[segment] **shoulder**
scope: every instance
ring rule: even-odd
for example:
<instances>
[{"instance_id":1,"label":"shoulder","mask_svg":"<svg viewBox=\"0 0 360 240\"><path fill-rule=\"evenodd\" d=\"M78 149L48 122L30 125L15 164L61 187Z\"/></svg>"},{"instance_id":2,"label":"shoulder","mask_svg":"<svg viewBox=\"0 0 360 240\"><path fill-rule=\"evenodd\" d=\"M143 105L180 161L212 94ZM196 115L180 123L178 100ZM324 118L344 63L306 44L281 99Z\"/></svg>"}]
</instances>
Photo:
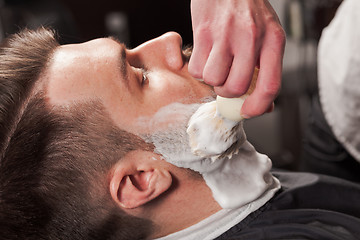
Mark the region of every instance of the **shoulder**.
<instances>
[{"instance_id":1,"label":"shoulder","mask_svg":"<svg viewBox=\"0 0 360 240\"><path fill-rule=\"evenodd\" d=\"M334 177L319 174L300 172L274 171L273 174L281 181L282 189L271 201L271 203L281 209L282 204L287 208L293 207L294 208L302 208L306 207L317 208L333 208L339 211L347 211L348 209L352 209L352 214L356 214L357 217L360 217L360 205L355 204L360 198L360 184L342 179ZM285 198L290 200L284 201Z\"/></svg>"},{"instance_id":2,"label":"shoulder","mask_svg":"<svg viewBox=\"0 0 360 240\"><path fill-rule=\"evenodd\" d=\"M360 234L360 206L358 203L360 196L360 185L340 179L317 174L305 173L296 173L279 171L273 174L282 182L282 189L263 207L249 215L248 217L217 239L295 239L356 239Z\"/></svg>"}]
</instances>

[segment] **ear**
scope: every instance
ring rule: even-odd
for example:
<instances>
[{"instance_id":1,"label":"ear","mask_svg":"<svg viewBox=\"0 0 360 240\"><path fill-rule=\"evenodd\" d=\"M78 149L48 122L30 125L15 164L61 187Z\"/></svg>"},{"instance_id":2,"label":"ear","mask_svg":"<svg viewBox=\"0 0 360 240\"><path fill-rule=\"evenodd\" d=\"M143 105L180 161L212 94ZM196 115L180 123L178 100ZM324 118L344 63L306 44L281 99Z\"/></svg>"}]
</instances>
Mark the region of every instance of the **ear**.
<instances>
[{"instance_id":1,"label":"ear","mask_svg":"<svg viewBox=\"0 0 360 240\"><path fill-rule=\"evenodd\" d=\"M144 151L135 151L130 154L128 154L124 157L114 166L112 175L110 181L110 192L113 199L120 207L130 209L139 207L156 198L169 189L172 183L172 177L169 171L160 164L159 161L154 160L154 157L160 158L156 154Z\"/></svg>"}]
</instances>

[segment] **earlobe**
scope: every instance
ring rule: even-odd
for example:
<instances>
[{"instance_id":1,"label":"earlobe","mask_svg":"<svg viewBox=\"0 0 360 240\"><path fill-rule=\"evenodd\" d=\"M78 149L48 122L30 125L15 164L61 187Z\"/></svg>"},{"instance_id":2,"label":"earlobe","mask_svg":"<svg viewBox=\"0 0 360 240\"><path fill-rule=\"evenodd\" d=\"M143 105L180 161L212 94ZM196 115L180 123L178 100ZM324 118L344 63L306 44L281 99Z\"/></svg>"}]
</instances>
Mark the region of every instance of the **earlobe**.
<instances>
[{"instance_id":1,"label":"earlobe","mask_svg":"<svg viewBox=\"0 0 360 240\"><path fill-rule=\"evenodd\" d=\"M112 176L110 180L110 192L113 199L120 207L130 209L139 207L156 198L169 189L172 183L172 177L168 170L160 167L148 166L143 164L139 166L136 165L136 161L121 161L121 162L114 167Z\"/></svg>"}]
</instances>

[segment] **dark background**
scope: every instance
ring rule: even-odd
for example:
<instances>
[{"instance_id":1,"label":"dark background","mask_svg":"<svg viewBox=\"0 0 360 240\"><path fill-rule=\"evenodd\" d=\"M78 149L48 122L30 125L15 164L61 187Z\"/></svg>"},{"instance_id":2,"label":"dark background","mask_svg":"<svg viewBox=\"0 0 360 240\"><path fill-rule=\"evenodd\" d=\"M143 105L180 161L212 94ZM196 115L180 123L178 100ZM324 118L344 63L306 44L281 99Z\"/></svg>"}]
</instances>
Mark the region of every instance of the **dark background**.
<instances>
[{"instance_id":1,"label":"dark background","mask_svg":"<svg viewBox=\"0 0 360 240\"><path fill-rule=\"evenodd\" d=\"M40 25L51 26L56 29L60 37L61 43L66 43L81 42L96 38L117 34L110 31L106 24L106 18L112 13L121 14L127 18L127 43L130 47L134 47L147 40L151 39L169 31L176 31L182 35L184 44L188 44L192 43L192 35L190 9L190 0L173 1L165 0L104 0L100 1L80 0L0 0L0 6L1 20L3 31L5 35L12 33L25 26L32 28Z\"/></svg>"},{"instance_id":2,"label":"dark background","mask_svg":"<svg viewBox=\"0 0 360 240\"><path fill-rule=\"evenodd\" d=\"M192 43L192 38L190 8L190 0L183 0L179 1L169 0L133 0L129 1L123 0L105 0L101 1L71 0L61 0L70 10L81 32L82 37L86 40L97 37L101 37L107 34L104 21L107 14L112 12L119 11L123 12L128 16L128 20L130 33L130 42L133 47L145 41L158 36L168 31L175 31L181 34L185 43Z\"/></svg>"}]
</instances>

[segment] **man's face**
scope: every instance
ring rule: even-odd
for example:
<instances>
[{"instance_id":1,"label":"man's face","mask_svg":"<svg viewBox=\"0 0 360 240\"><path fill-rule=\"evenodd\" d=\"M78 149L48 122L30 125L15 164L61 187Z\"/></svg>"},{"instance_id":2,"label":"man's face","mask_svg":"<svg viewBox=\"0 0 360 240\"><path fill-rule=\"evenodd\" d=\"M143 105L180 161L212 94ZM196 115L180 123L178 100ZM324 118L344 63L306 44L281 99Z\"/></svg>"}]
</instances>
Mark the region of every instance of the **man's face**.
<instances>
[{"instance_id":1,"label":"man's face","mask_svg":"<svg viewBox=\"0 0 360 240\"><path fill-rule=\"evenodd\" d=\"M162 107L174 102L192 103L212 94L211 88L192 78L188 72L187 65L181 50L182 39L177 33L169 33L145 43L134 49L128 50L121 44L111 39L98 39L80 44L63 45L57 49L45 75L46 80L48 84L47 91L50 103L57 105L71 105L72 103L93 100L101 100L113 120L120 128L133 132L137 130L132 128L132 124L139 116L151 116Z\"/></svg>"}]
</instances>

